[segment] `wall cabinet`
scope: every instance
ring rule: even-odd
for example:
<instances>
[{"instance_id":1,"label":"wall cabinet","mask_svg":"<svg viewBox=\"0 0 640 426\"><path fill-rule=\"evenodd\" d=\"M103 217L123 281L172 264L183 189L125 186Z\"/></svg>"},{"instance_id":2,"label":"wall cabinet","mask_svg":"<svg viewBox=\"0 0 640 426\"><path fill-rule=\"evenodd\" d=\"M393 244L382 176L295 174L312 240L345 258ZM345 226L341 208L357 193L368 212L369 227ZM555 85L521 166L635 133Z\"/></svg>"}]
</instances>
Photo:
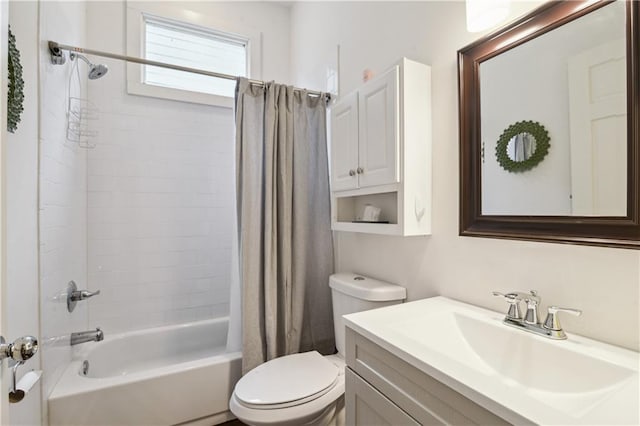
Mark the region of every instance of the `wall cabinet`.
<instances>
[{"instance_id":1,"label":"wall cabinet","mask_svg":"<svg viewBox=\"0 0 640 426\"><path fill-rule=\"evenodd\" d=\"M469 425L473 424L508 425L509 423L405 361L399 358L353 330L346 327L346 357L347 363L345 400L346 404L346 422L347 426L372 424L381 425Z\"/></svg>"},{"instance_id":2,"label":"wall cabinet","mask_svg":"<svg viewBox=\"0 0 640 426\"><path fill-rule=\"evenodd\" d=\"M354 189L358 187L358 178L356 175L358 164L358 93L354 92L346 96L336 103L331 109L331 183L332 191L336 191Z\"/></svg>"},{"instance_id":3,"label":"wall cabinet","mask_svg":"<svg viewBox=\"0 0 640 426\"><path fill-rule=\"evenodd\" d=\"M399 147L398 120L399 107L398 100L399 66L395 66L384 74L365 85L359 90L350 94L338 102L332 110L332 171L332 190L337 191L395 183L399 181L398 151Z\"/></svg>"},{"instance_id":4,"label":"wall cabinet","mask_svg":"<svg viewBox=\"0 0 640 426\"><path fill-rule=\"evenodd\" d=\"M341 98L331 109L331 186L333 198L332 230L399 235L425 235L430 233L431 175L431 126L430 67L404 58L387 71L366 83L357 90ZM362 213L366 204L381 208L380 221L363 223Z\"/></svg>"}]
</instances>

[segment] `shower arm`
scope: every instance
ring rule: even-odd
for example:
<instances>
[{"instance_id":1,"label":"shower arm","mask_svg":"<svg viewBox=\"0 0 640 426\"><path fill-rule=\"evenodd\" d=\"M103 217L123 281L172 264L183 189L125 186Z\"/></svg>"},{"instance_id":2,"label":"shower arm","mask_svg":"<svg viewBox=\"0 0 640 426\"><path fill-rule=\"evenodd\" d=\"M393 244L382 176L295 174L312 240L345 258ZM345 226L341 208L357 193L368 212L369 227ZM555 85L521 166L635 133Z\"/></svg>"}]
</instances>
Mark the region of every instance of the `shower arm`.
<instances>
[{"instance_id":1,"label":"shower arm","mask_svg":"<svg viewBox=\"0 0 640 426\"><path fill-rule=\"evenodd\" d=\"M80 54L73 51L71 51L70 54L70 59L73 60L77 58L83 60L87 65L91 66L95 65L89 61L86 57Z\"/></svg>"},{"instance_id":2,"label":"shower arm","mask_svg":"<svg viewBox=\"0 0 640 426\"><path fill-rule=\"evenodd\" d=\"M58 43L50 40L48 44L51 56L51 60L53 64L64 64L65 61L63 51L68 51L72 53L77 53L93 55L114 59L122 60L128 62L171 69L181 71L203 75L211 77L220 78L231 80L237 80L238 76L193 68L140 58L83 48ZM295 88L293 89L297 91L305 91L312 95L318 96L327 95L327 104L331 99L331 94L324 92ZM254 85L262 86L266 85L265 81L252 79L248 81ZM82 57L80 54L76 56Z\"/></svg>"}]
</instances>

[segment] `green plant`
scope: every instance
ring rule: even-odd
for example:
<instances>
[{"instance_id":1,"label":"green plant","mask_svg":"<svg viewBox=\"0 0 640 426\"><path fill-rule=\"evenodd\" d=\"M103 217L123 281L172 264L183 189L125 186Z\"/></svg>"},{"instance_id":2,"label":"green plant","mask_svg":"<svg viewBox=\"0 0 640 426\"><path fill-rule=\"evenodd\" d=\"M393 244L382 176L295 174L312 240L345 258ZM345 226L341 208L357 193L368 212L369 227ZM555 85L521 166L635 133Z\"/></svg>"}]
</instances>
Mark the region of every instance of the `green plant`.
<instances>
[{"instance_id":1,"label":"green plant","mask_svg":"<svg viewBox=\"0 0 640 426\"><path fill-rule=\"evenodd\" d=\"M510 172L523 172L531 169L540 163L548 153L550 146L550 140L548 132L540 123L532 121L520 121L508 127L501 135L496 146L496 158L501 167ZM507 145L512 138L523 133L527 133L533 136L536 142L535 150L531 156L527 159L522 161L515 161L509 158L507 151Z\"/></svg>"},{"instance_id":2,"label":"green plant","mask_svg":"<svg viewBox=\"0 0 640 426\"><path fill-rule=\"evenodd\" d=\"M14 36L9 27L9 36L8 70L9 78L7 108L7 130L12 133L16 132L17 126L21 119L21 114L24 110L23 106L24 96L24 81L22 77L22 66L20 62L20 53L16 46L16 41Z\"/></svg>"}]
</instances>

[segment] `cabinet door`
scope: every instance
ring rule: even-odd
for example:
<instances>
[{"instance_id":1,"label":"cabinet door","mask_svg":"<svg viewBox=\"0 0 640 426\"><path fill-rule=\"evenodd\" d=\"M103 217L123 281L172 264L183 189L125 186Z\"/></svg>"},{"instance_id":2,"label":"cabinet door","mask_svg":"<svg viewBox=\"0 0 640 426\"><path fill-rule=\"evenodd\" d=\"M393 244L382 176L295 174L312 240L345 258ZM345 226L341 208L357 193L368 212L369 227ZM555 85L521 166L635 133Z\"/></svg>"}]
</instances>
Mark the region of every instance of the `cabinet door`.
<instances>
[{"instance_id":1,"label":"cabinet door","mask_svg":"<svg viewBox=\"0 0 640 426\"><path fill-rule=\"evenodd\" d=\"M399 69L397 66L385 74L365 84L359 92L359 134L360 138L359 149L359 181L360 187L380 185L399 182Z\"/></svg>"},{"instance_id":2,"label":"cabinet door","mask_svg":"<svg viewBox=\"0 0 640 426\"><path fill-rule=\"evenodd\" d=\"M354 189L358 187L358 180L356 172L358 165L358 101L357 92L343 98L334 105L331 110L331 180L332 190L335 191Z\"/></svg>"},{"instance_id":3,"label":"cabinet door","mask_svg":"<svg viewBox=\"0 0 640 426\"><path fill-rule=\"evenodd\" d=\"M368 426L374 425L379 426L398 426L407 425L416 426L420 424L416 421L383 395L357 375L351 369L347 368L345 372L345 380L346 390L345 394L346 422L346 426L355 426L357 425Z\"/></svg>"}]
</instances>

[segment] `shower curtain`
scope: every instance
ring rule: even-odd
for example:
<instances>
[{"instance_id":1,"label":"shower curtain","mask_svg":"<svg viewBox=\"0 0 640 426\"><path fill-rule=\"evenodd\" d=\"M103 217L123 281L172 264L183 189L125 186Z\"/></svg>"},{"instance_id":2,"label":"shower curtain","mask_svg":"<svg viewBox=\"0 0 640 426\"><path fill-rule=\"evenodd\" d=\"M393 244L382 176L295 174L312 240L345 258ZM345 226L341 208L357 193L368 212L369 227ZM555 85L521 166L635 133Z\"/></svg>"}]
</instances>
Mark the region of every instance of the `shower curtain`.
<instances>
[{"instance_id":1,"label":"shower curtain","mask_svg":"<svg viewBox=\"0 0 640 426\"><path fill-rule=\"evenodd\" d=\"M236 89L236 171L239 278L241 283L243 367L244 374L263 362L284 355L311 350L326 354L335 352L331 297L328 280L333 270L333 246L330 225L330 201L326 133L326 96L310 96L303 91L294 91L293 87L270 83L263 86L252 85L247 79L239 78Z\"/></svg>"}]
</instances>

